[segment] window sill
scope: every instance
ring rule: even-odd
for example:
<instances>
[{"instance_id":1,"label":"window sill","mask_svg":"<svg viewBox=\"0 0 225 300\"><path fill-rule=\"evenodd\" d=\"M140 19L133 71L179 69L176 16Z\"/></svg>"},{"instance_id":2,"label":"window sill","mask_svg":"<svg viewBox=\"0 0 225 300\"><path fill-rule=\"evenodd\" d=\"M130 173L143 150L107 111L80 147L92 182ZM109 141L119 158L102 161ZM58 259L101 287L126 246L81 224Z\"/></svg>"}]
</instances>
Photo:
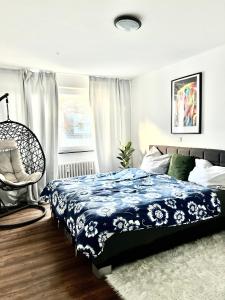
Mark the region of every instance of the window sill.
<instances>
[{"instance_id":1,"label":"window sill","mask_svg":"<svg viewBox=\"0 0 225 300\"><path fill-rule=\"evenodd\" d=\"M61 150L63 151L59 151L58 154L61 155L59 154L64 154L79 153L83 153L94 152L94 150Z\"/></svg>"}]
</instances>

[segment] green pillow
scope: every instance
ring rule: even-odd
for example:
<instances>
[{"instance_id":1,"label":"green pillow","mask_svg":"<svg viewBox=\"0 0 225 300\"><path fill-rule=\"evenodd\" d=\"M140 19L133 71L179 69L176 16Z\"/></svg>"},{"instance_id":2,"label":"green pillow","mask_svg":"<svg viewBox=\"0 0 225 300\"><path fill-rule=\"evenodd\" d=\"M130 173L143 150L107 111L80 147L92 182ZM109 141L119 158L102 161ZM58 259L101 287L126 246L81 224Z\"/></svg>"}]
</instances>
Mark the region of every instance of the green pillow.
<instances>
[{"instance_id":1,"label":"green pillow","mask_svg":"<svg viewBox=\"0 0 225 300\"><path fill-rule=\"evenodd\" d=\"M171 158L169 167L168 174L169 175L176 178L177 179L185 181L187 182L190 171L192 171L195 166L195 158L191 156L186 156L179 154L173 154Z\"/></svg>"}]
</instances>

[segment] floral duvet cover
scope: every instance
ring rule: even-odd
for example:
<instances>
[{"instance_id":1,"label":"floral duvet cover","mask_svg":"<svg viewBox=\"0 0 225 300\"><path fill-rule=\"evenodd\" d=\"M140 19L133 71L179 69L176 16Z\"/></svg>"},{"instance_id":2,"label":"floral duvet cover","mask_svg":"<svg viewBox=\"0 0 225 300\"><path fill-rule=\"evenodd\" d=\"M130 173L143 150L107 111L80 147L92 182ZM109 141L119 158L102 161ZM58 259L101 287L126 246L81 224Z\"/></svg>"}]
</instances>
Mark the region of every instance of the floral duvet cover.
<instances>
[{"instance_id":1,"label":"floral duvet cover","mask_svg":"<svg viewBox=\"0 0 225 300\"><path fill-rule=\"evenodd\" d=\"M158 175L147 173L140 169L130 168L122 171L75 177L68 179L51 181L43 190L42 196L50 200L51 208L58 219L65 222L76 244L77 250L89 257L94 258L102 253L106 240L110 238L113 234L128 231L147 229L152 227L167 226L177 226L196 222L214 217L220 214L221 211L220 202L215 191L189 182L181 181L167 175Z\"/></svg>"}]
</instances>

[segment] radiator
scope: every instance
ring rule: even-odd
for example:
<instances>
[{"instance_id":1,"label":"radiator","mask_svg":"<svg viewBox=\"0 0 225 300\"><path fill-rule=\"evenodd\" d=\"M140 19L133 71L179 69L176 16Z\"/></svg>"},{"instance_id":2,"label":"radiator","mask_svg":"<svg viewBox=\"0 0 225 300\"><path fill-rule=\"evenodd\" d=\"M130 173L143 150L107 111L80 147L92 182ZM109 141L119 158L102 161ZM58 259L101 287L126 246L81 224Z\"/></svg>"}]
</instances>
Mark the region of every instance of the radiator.
<instances>
[{"instance_id":1,"label":"radiator","mask_svg":"<svg viewBox=\"0 0 225 300\"><path fill-rule=\"evenodd\" d=\"M78 162L74 163L62 164L58 166L58 178L66 178L84 175L93 174L95 173L95 165L94 161L87 161L83 162Z\"/></svg>"}]
</instances>

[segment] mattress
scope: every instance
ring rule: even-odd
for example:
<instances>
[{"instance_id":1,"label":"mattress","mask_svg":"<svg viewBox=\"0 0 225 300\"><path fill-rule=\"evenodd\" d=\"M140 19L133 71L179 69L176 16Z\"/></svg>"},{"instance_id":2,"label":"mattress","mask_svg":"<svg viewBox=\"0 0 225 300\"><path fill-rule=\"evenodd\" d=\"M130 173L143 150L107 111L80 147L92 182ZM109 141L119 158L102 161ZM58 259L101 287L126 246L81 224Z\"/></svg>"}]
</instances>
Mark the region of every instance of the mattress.
<instances>
[{"instance_id":1,"label":"mattress","mask_svg":"<svg viewBox=\"0 0 225 300\"><path fill-rule=\"evenodd\" d=\"M42 192L42 196L50 200L52 210L56 217L65 223L73 238L78 251L91 258L96 258L103 252L106 241L114 234L129 231L134 231L165 226L177 226L189 224L208 219L218 216L221 212L221 205L215 190L207 188L188 182L181 181L167 175L158 175L147 173L139 169L132 168L121 171L83 176L61 180L55 180L49 183Z\"/></svg>"}]
</instances>

